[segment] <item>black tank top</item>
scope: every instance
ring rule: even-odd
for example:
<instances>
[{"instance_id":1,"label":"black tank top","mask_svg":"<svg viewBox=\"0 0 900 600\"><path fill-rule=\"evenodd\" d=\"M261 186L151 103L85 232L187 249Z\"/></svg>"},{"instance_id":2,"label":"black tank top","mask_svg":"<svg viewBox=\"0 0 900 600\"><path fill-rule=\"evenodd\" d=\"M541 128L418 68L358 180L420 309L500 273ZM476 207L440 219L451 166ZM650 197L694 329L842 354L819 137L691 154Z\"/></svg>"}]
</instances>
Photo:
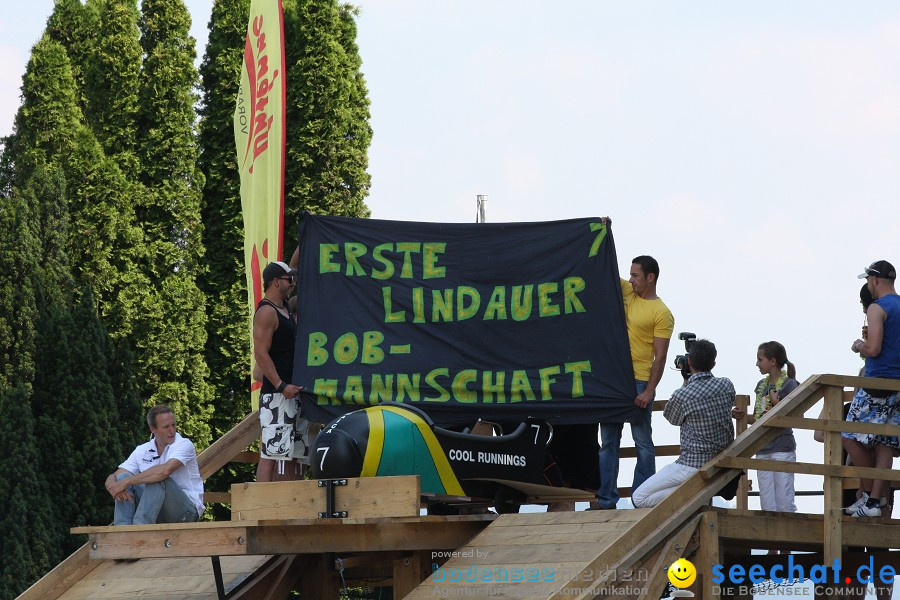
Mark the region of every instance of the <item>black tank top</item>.
<instances>
[{"instance_id":1,"label":"black tank top","mask_svg":"<svg viewBox=\"0 0 900 600\"><path fill-rule=\"evenodd\" d=\"M284 316L275 304L264 298L257 306L257 313L264 304L274 307L278 320L278 327L273 333L272 340L269 350L269 355L280 378L287 383L292 383L292 378L296 328L296 324L287 306L281 307L288 311L288 316ZM260 393L265 394L274 392L277 387L264 376Z\"/></svg>"}]
</instances>

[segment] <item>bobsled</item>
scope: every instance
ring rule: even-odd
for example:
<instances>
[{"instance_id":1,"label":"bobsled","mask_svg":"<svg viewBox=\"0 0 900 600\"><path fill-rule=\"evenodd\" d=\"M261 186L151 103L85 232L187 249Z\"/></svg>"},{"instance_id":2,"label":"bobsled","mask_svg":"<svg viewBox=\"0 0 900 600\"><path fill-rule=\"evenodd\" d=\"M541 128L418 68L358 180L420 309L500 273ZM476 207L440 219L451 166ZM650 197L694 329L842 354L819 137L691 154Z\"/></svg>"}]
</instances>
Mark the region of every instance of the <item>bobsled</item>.
<instances>
[{"instance_id":1,"label":"bobsled","mask_svg":"<svg viewBox=\"0 0 900 600\"><path fill-rule=\"evenodd\" d=\"M419 475L423 495L467 497L471 499L486 499L501 512L512 512L527 499L542 496L583 495L582 491L562 489L558 470L547 449L553 434L552 426L545 421L532 419L519 423L513 431L503 435L478 435L466 430L458 432L438 427L421 409L402 403L385 403L348 413L328 423L316 437L311 458L314 477L320 479L406 475Z\"/></svg>"}]
</instances>

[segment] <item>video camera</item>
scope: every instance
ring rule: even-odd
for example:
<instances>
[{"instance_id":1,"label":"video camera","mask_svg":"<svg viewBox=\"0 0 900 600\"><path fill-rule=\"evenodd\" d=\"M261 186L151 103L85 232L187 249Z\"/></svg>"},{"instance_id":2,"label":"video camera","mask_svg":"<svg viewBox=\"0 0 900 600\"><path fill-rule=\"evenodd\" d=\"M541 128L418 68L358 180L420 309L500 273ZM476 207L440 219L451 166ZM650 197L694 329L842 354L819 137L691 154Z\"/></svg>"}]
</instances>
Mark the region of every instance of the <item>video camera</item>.
<instances>
[{"instance_id":1,"label":"video camera","mask_svg":"<svg viewBox=\"0 0 900 600\"><path fill-rule=\"evenodd\" d=\"M684 379L688 379L691 374L688 359L691 349L697 340L697 336L693 333L689 332L681 332L679 335L679 339L684 341L685 349L685 354L676 356L674 360L674 365L676 369L680 370Z\"/></svg>"}]
</instances>

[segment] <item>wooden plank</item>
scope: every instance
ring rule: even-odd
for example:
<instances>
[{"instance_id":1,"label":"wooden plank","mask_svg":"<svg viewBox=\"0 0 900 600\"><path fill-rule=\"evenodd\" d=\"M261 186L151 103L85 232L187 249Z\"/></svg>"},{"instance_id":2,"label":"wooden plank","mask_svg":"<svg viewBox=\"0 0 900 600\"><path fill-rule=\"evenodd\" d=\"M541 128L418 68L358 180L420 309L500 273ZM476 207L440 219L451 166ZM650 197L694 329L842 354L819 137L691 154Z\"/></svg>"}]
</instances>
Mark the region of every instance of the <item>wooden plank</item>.
<instances>
[{"instance_id":1,"label":"wooden plank","mask_svg":"<svg viewBox=\"0 0 900 600\"><path fill-rule=\"evenodd\" d=\"M321 599L340 598L340 582L338 573L325 555L318 555L305 558L300 578L300 586L301 598L308 599Z\"/></svg>"},{"instance_id":2,"label":"wooden plank","mask_svg":"<svg viewBox=\"0 0 900 600\"><path fill-rule=\"evenodd\" d=\"M274 584L270 586L267 593L262 600L286 600L295 586L302 573L303 559L297 555L283 556L284 560L281 568L277 571Z\"/></svg>"},{"instance_id":3,"label":"wooden plank","mask_svg":"<svg viewBox=\"0 0 900 600\"><path fill-rule=\"evenodd\" d=\"M718 529L720 538L728 540L740 540L758 543L772 542L773 544L794 542L808 544L821 544L823 539L822 522L821 515L809 515L801 513L782 514L759 511L729 511L720 511L718 518Z\"/></svg>"},{"instance_id":4,"label":"wooden plank","mask_svg":"<svg viewBox=\"0 0 900 600\"><path fill-rule=\"evenodd\" d=\"M99 559L201 556L225 556L291 554L311 554L329 552L401 551L458 548L467 542L490 523L497 515L472 515L466 516L358 519L285 520L180 524L83 528L90 531L91 557Z\"/></svg>"},{"instance_id":5,"label":"wooden plank","mask_svg":"<svg viewBox=\"0 0 900 600\"><path fill-rule=\"evenodd\" d=\"M81 534L117 534L126 535L130 533L169 531L175 532L185 530L198 532L205 529L227 529L263 526L269 527L283 525L288 527L307 526L338 527L342 525L394 524L483 522L488 523L498 519L498 515L491 513L472 515L432 515L411 517L324 519L279 519L255 521L205 521L201 522L121 526L83 526L70 528L70 532Z\"/></svg>"},{"instance_id":6,"label":"wooden plank","mask_svg":"<svg viewBox=\"0 0 900 600\"><path fill-rule=\"evenodd\" d=\"M842 541L845 546L867 546L868 549L877 548L887 549L900 547L900 520L892 519L867 519L863 520L845 516L842 520Z\"/></svg>"},{"instance_id":7,"label":"wooden plank","mask_svg":"<svg viewBox=\"0 0 900 600\"><path fill-rule=\"evenodd\" d=\"M792 513L788 514L757 511L718 510L719 514L719 536L730 544L735 541L745 542L752 547L814 546L821 549L824 537L823 516L816 514ZM856 519L844 516L841 523L842 544L849 546L862 546L892 548L900 546L900 520Z\"/></svg>"},{"instance_id":8,"label":"wooden plank","mask_svg":"<svg viewBox=\"0 0 900 600\"><path fill-rule=\"evenodd\" d=\"M194 575L170 574L151 579L145 577L127 578L111 578L101 582L83 580L73 587L73 595L84 594L86 598L121 599L142 597L149 594L179 598L202 595L206 597L214 597L216 590L214 577L211 568L204 572L200 572ZM65 600L71 599L64 596Z\"/></svg>"},{"instance_id":9,"label":"wooden plank","mask_svg":"<svg viewBox=\"0 0 900 600\"><path fill-rule=\"evenodd\" d=\"M796 417L780 417L770 420L766 425L781 428L788 428L829 431L864 433L887 435L893 435L896 431L896 426L884 424L875 424L856 422L848 422L839 417L843 414L839 412L837 418L827 419L812 419ZM830 390L835 390L836 394L840 393L839 388L826 388Z\"/></svg>"},{"instance_id":10,"label":"wooden plank","mask_svg":"<svg viewBox=\"0 0 900 600\"><path fill-rule=\"evenodd\" d=\"M224 466L261 436L257 410L247 416L242 421L223 436L208 447L198 455L198 465L201 477L205 480Z\"/></svg>"},{"instance_id":11,"label":"wooden plank","mask_svg":"<svg viewBox=\"0 0 900 600\"><path fill-rule=\"evenodd\" d=\"M697 565L713 565L722 563L722 554L718 523L718 514L715 510L702 513L698 528L699 536L699 549L697 555ZM712 568L700 568L694 583L690 588L695 591L696 595L704 600L713 600L717 597L713 593Z\"/></svg>"},{"instance_id":12,"label":"wooden plank","mask_svg":"<svg viewBox=\"0 0 900 600\"><path fill-rule=\"evenodd\" d=\"M428 555L423 552L416 552L393 560L393 596L394 600L399 600L404 598L420 585L423 580L427 577L428 571Z\"/></svg>"},{"instance_id":13,"label":"wooden plank","mask_svg":"<svg viewBox=\"0 0 900 600\"><path fill-rule=\"evenodd\" d=\"M232 457L231 462L240 463L254 464L259 462L259 453L250 451L244 451L238 453Z\"/></svg>"},{"instance_id":14,"label":"wooden plank","mask_svg":"<svg viewBox=\"0 0 900 600\"><path fill-rule=\"evenodd\" d=\"M588 524L584 526L570 525L543 527L532 526L512 528L500 528L489 527L477 538L477 546L485 548L490 548L494 546L519 545L539 545L545 543L560 543L568 541L575 543L583 541L596 541L602 536L621 533L624 524L617 522L606 523Z\"/></svg>"},{"instance_id":15,"label":"wooden plank","mask_svg":"<svg viewBox=\"0 0 900 600\"><path fill-rule=\"evenodd\" d=\"M504 484L508 487L521 492L527 495L529 500L545 498L544 499L555 501L561 498L569 498L578 500L589 501L596 499L596 493L573 488L556 487L519 481L491 478L471 478L464 481L480 481Z\"/></svg>"},{"instance_id":16,"label":"wooden plank","mask_svg":"<svg viewBox=\"0 0 900 600\"><path fill-rule=\"evenodd\" d=\"M17 600L56 600L69 588L96 568L99 563L90 559L90 549L88 543L84 545L74 552L21 594Z\"/></svg>"},{"instance_id":17,"label":"wooden plank","mask_svg":"<svg viewBox=\"0 0 900 600\"><path fill-rule=\"evenodd\" d=\"M328 552L370 552L454 549L463 545L489 524L489 521L421 522L398 523L338 524L324 530L321 524L298 526L280 525L255 527L248 531L248 553L271 554L296 553L309 554Z\"/></svg>"},{"instance_id":18,"label":"wooden plank","mask_svg":"<svg viewBox=\"0 0 900 600\"><path fill-rule=\"evenodd\" d=\"M283 574L285 566L294 562L296 555L275 556L266 564L255 572L252 578L233 594L229 596L229 600L264 600L269 595L270 591L277 587L279 582L284 579Z\"/></svg>"},{"instance_id":19,"label":"wooden plank","mask_svg":"<svg viewBox=\"0 0 900 600\"><path fill-rule=\"evenodd\" d=\"M825 564L834 564L835 559L839 561L842 557L842 481L840 475L826 475L824 481L824 506L823 525L824 539L823 546L824 550ZM824 466L839 467L843 466L841 436L839 431L829 431L825 434L824 447ZM825 395L824 418L829 421L836 420L842 413L842 389L832 386L826 390Z\"/></svg>"},{"instance_id":20,"label":"wooden plank","mask_svg":"<svg viewBox=\"0 0 900 600\"><path fill-rule=\"evenodd\" d=\"M248 552L246 543L247 535L247 527L235 526L224 528L214 528L171 530L135 530L136 527L121 526L108 533L94 533L89 536L90 557L96 559L139 558L161 558L213 556L227 556L251 554L282 554L290 552Z\"/></svg>"},{"instance_id":21,"label":"wooden plank","mask_svg":"<svg viewBox=\"0 0 900 600\"><path fill-rule=\"evenodd\" d=\"M747 416L750 411L749 400L749 396L744 395L736 396L735 403L736 408L744 410L745 417L736 421L736 435L740 436L747 430L749 421ZM749 480L746 471L739 481L736 499L736 505L738 509L747 509L750 486Z\"/></svg>"},{"instance_id":22,"label":"wooden plank","mask_svg":"<svg viewBox=\"0 0 900 600\"><path fill-rule=\"evenodd\" d=\"M93 561L99 566L86 577L75 584L60 596L60 600L107 599L128 599L139 597L143 599L152 597L179 598L186 600L214 600L216 596L211 562L209 558L193 559L149 559L131 563L120 563ZM222 571L226 593L233 590L246 580L256 569L265 564L268 557L229 557L221 561Z\"/></svg>"},{"instance_id":23,"label":"wooden plank","mask_svg":"<svg viewBox=\"0 0 900 600\"><path fill-rule=\"evenodd\" d=\"M595 556L613 545L621 535L621 530L597 537L595 541L574 543L560 542L548 542L543 544L515 546L482 546L473 540L472 545L477 551L474 557L467 560L482 565L493 565L502 566L515 562L531 562L534 566L538 566L559 561L568 562L573 562Z\"/></svg>"},{"instance_id":24,"label":"wooden plank","mask_svg":"<svg viewBox=\"0 0 900 600\"><path fill-rule=\"evenodd\" d=\"M738 457L720 455L715 461L716 465L721 467L781 472L790 472L811 475L846 477L858 477L884 479L891 481L900 481L900 471L890 469L832 465L822 465L813 463L791 462Z\"/></svg>"},{"instance_id":25,"label":"wooden plank","mask_svg":"<svg viewBox=\"0 0 900 600\"><path fill-rule=\"evenodd\" d=\"M843 375L828 374L818 376L821 384L831 386L836 386L840 388L856 388L863 387L882 390L900 391L900 380L894 379L873 378Z\"/></svg>"},{"instance_id":26,"label":"wooden plank","mask_svg":"<svg viewBox=\"0 0 900 600\"><path fill-rule=\"evenodd\" d=\"M195 575L201 573L212 573L212 563L210 557L181 557L176 559L164 558L153 558L136 561L121 562L109 561L97 561L98 567L84 579L102 581L109 579L131 578L147 578L151 579L163 577L167 575ZM265 564L269 557L265 556L226 556L220 558L220 565L223 575L234 575L251 573Z\"/></svg>"},{"instance_id":27,"label":"wooden plank","mask_svg":"<svg viewBox=\"0 0 900 600\"><path fill-rule=\"evenodd\" d=\"M315 518L326 509L326 488L318 486L317 480L304 480L264 483L244 483L232 485L232 521L274 519ZM348 480L348 485L335 488L335 511L346 511L351 518L417 516L420 511L420 489L418 476L352 478Z\"/></svg>"},{"instance_id":28,"label":"wooden plank","mask_svg":"<svg viewBox=\"0 0 900 600\"><path fill-rule=\"evenodd\" d=\"M219 503L226 504L231 502L231 496L230 492L212 492L204 491L204 503L208 504Z\"/></svg>"},{"instance_id":29,"label":"wooden plank","mask_svg":"<svg viewBox=\"0 0 900 600\"><path fill-rule=\"evenodd\" d=\"M659 445L655 446L655 454L657 457L666 456L678 456L680 453L680 445L676 444L671 445ZM636 448L632 447L620 447L620 458L636 458Z\"/></svg>"},{"instance_id":30,"label":"wooden plank","mask_svg":"<svg viewBox=\"0 0 900 600\"><path fill-rule=\"evenodd\" d=\"M617 522L637 522L650 513L651 509L635 509L631 510L619 510L575 511L544 513L532 513L506 514L498 516L492 526L492 530L503 527L512 527L544 525L558 525L569 524L582 525L590 523Z\"/></svg>"},{"instance_id":31,"label":"wooden plank","mask_svg":"<svg viewBox=\"0 0 900 600\"><path fill-rule=\"evenodd\" d=\"M559 575L577 574L584 565L583 560L576 563L556 563L538 568L530 563L520 563L504 565L502 570L479 567L475 568L471 565L455 567L448 564L434 572L419 586L404 598L407 600L423 600L441 597L450 598L490 598L532 600L545 599L558 588ZM526 576L532 580L525 581Z\"/></svg>"},{"instance_id":32,"label":"wooden plank","mask_svg":"<svg viewBox=\"0 0 900 600\"><path fill-rule=\"evenodd\" d=\"M72 534L113 534L120 533L124 535L137 532L170 532L193 531L212 529L228 529L239 528L255 523L238 523L231 521L202 521L186 523L166 523L145 525L109 526L82 526L69 528Z\"/></svg>"}]
</instances>

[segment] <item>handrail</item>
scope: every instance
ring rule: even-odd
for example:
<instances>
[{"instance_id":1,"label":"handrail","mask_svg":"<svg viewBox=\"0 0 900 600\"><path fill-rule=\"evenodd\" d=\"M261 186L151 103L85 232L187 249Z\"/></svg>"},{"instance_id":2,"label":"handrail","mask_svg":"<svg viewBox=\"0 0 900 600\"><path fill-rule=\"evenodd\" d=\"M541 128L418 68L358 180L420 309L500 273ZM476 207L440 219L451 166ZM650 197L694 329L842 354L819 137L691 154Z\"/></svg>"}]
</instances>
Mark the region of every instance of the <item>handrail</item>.
<instances>
[{"instance_id":1,"label":"handrail","mask_svg":"<svg viewBox=\"0 0 900 600\"><path fill-rule=\"evenodd\" d=\"M689 521L700 507L709 502L734 475L749 467L770 470L811 472L825 476L825 509L823 517L823 546L824 564L831 564L842 555L842 481L846 477L873 476L900 482L900 471L845 466L841 462L841 431L858 430L883 432L891 427L862 424L845 424L840 420L844 387L859 386L874 389L900 390L900 381L835 375L813 375L743 432L738 422L739 434L732 444L711 460L677 489L630 528L627 541L636 543L623 556L619 548L613 548L593 560L585 570L592 569L596 575L599 565L605 565L606 573L634 566L651 553L656 546ZM823 465L754 459L753 455L775 437L786 424L817 428L826 432ZM595 598L598 587L605 583L606 577L597 578L585 589L580 573L565 584L582 588L582 593L570 597L582 599ZM825 409L822 419L804 419L803 414L824 397ZM552 600L564 600L561 593L551 596ZM746 493L742 499L746 506Z\"/></svg>"}]
</instances>

